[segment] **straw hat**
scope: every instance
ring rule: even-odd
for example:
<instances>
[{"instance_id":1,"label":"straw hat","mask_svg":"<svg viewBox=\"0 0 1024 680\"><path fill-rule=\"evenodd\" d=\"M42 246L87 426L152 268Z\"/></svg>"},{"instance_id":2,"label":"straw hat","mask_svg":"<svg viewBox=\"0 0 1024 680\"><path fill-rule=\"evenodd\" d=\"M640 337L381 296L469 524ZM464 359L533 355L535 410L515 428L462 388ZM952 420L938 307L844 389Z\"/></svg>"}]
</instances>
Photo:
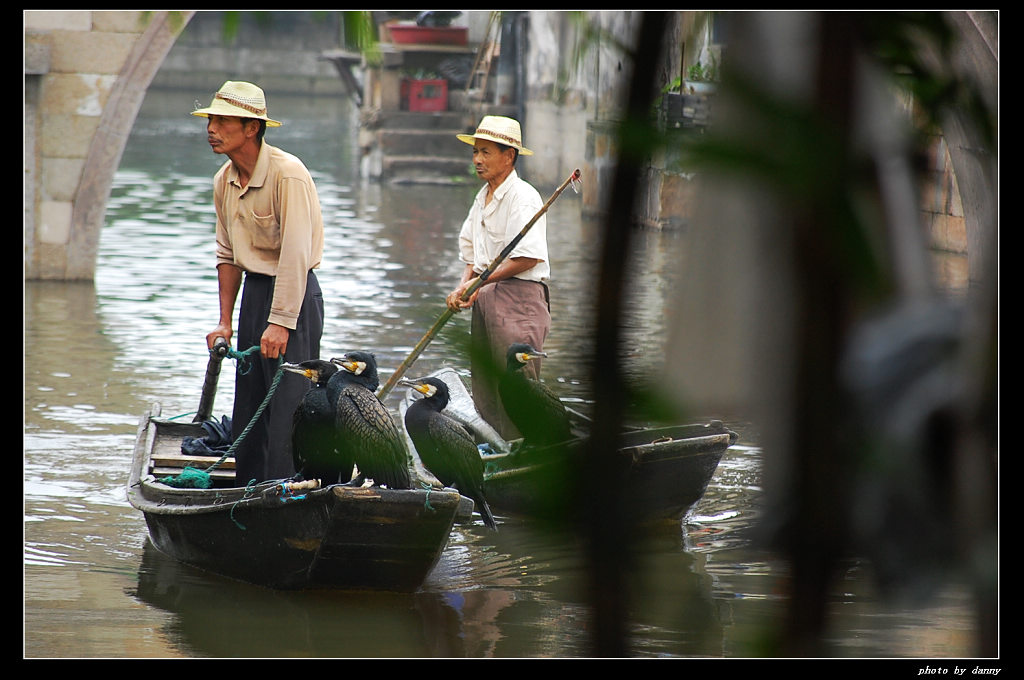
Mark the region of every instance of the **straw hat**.
<instances>
[{"instance_id":1,"label":"straw hat","mask_svg":"<svg viewBox=\"0 0 1024 680\"><path fill-rule=\"evenodd\" d=\"M267 115L267 107L263 90L254 84L241 81L226 81L216 93L209 107L192 111L192 115L203 117L207 117L211 115L234 116L264 120L269 128L281 126L281 122L271 119Z\"/></svg>"},{"instance_id":2,"label":"straw hat","mask_svg":"<svg viewBox=\"0 0 1024 680\"><path fill-rule=\"evenodd\" d=\"M515 148L522 155L533 155L533 152L522 145L522 136L519 122L511 118L500 116L485 116L481 121L475 133L471 135L467 134L460 134L456 135L459 140L473 146L477 139L487 140Z\"/></svg>"}]
</instances>

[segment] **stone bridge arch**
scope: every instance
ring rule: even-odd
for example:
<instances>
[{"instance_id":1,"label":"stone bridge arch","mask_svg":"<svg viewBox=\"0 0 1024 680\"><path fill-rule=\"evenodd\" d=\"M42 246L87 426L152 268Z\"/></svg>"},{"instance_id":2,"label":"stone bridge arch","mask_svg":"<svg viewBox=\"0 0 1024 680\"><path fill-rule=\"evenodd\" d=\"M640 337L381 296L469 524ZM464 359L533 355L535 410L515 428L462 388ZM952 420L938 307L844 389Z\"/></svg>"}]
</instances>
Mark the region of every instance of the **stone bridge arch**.
<instances>
[{"instance_id":1,"label":"stone bridge arch","mask_svg":"<svg viewBox=\"0 0 1024 680\"><path fill-rule=\"evenodd\" d=\"M192 17L193 11L69 11L24 10L25 81L24 118L24 279L93 280L100 233L112 181L146 90L178 35Z\"/></svg>"}]
</instances>

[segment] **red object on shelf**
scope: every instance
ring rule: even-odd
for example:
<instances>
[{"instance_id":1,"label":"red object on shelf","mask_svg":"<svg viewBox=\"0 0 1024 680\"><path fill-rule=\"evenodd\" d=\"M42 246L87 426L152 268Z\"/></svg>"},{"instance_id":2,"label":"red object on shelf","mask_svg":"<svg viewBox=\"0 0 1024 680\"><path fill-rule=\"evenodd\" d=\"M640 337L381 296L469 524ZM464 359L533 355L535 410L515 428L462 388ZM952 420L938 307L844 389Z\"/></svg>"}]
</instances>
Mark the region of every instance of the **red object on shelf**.
<instances>
[{"instance_id":1,"label":"red object on shelf","mask_svg":"<svg viewBox=\"0 0 1024 680\"><path fill-rule=\"evenodd\" d=\"M403 100L407 101L407 110L417 112L425 112L446 111L448 100L447 81L443 79L420 80L406 79L402 82Z\"/></svg>"},{"instance_id":2,"label":"red object on shelf","mask_svg":"<svg viewBox=\"0 0 1024 680\"><path fill-rule=\"evenodd\" d=\"M401 44L431 44L466 45L468 41L468 27L433 27L413 25L390 24L388 28L392 41Z\"/></svg>"}]
</instances>

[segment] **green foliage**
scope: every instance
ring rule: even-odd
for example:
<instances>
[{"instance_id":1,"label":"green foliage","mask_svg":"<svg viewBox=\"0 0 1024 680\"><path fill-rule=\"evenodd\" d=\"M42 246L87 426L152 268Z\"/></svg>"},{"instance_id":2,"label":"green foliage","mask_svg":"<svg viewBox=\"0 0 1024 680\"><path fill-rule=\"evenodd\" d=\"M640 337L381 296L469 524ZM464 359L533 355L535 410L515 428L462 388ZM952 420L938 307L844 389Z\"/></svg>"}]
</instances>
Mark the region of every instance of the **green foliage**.
<instances>
[{"instance_id":1,"label":"green foliage","mask_svg":"<svg viewBox=\"0 0 1024 680\"><path fill-rule=\"evenodd\" d=\"M377 64L380 60L379 45L377 39L377 29L370 11L341 11L342 33L345 45L353 48L361 53L366 59L368 64Z\"/></svg>"},{"instance_id":2,"label":"green foliage","mask_svg":"<svg viewBox=\"0 0 1024 680\"><path fill-rule=\"evenodd\" d=\"M167 25L172 34L177 35L184 29L187 21L183 11L166 11ZM151 10L141 11L139 18L139 24L144 28L148 26L153 20L156 12Z\"/></svg>"},{"instance_id":3,"label":"green foliage","mask_svg":"<svg viewBox=\"0 0 1024 680\"><path fill-rule=\"evenodd\" d=\"M252 16L259 27L263 30L268 30L272 23L272 19L268 12L264 11L224 11L223 16L222 35L226 43L232 43L237 38L244 16L248 15Z\"/></svg>"},{"instance_id":4,"label":"green foliage","mask_svg":"<svg viewBox=\"0 0 1024 680\"><path fill-rule=\"evenodd\" d=\"M700 60L687 68L687 80L694 82L713 82L718 80L718 72L717 65L713 62L710 66L703 66Z\"/></svg>"},{"instance_id":5,"label":"green foliage","mask_svg":"<svg viewBox=\"0 0 1024 680\"><path fill-rule=\"evenodd\" d=\"M673 80L669 81L666 85L662 87L661 94L673 92L679 92L683 82L682 76L676 76Z\"/></svg>"},{"instance_id":6,"label":"green foliage","mask_svg":"<svg viewBox=\"0 0 1024 680\"><path fill-rule=\"evenodd\" d=\"M892 74L894 80L912 95L925 119L925 133L940 129L943 112L957 108L968 113L981 132L989 149L996 148L997 131L994 112L988 110L976 85L960 76L951 66L955 62L957 48L956 35L941 12L931 11L866 14L861 17L869 49L873 57Z\"/></svg>"}]
</instances>

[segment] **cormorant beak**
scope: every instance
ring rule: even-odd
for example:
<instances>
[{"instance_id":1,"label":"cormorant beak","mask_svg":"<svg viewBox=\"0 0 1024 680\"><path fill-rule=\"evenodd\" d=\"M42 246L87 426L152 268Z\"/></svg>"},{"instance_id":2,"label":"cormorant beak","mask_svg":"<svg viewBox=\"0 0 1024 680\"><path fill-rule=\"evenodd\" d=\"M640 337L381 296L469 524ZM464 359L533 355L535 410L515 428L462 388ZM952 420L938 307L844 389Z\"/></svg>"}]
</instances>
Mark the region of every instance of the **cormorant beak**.
<instances>
[{"instance_id":1,"label":"cormorant beak","mask_svg":"<svg viewBox=\"0 0 1024 680\"><path fill-rule=\"evenodd\" d=\"M288 363L282 363L280 366L281 369L304 376L308 379L314 380L315 377L312 370L307 368L302 367L296 364Z\"/></svg>"},{"instance_id":2,"label":"cormorant beak","mask_svg":"<svg viewBox=\"0 0 1024 680\"><path fill-rule=\"evenodd\" d=\"M523 352L517 353L516 356L517 360L521 363L525 364L529 361L536 358L545 358L548 356L545 352L536 351L531 353Z\"/></svg>"},{"instance_id":3,"label":"cormorant beak","mask_svg":"<svg viewBox=\"0 0 1024 680\"><path fill-rule=\"evenodd\" d=\"M343 357L341 358L332 358L331 362L336 364L345 370L356 375L360 375L366 368L366 363L361 361L352 361L347 359L347 357Z\"/></svg>"},{"instance_id":4,"label":"cormorant beak","mask_svg":"<svg viewBox=\"0 0 1024 680\"><path fill-rule=\"evenodd\" d=\"M412 380L401 379L398 384L408 387L423 395L428 398L434 395L437 389L436 386L430 384Z\"/></svg>"}]
</instances>

